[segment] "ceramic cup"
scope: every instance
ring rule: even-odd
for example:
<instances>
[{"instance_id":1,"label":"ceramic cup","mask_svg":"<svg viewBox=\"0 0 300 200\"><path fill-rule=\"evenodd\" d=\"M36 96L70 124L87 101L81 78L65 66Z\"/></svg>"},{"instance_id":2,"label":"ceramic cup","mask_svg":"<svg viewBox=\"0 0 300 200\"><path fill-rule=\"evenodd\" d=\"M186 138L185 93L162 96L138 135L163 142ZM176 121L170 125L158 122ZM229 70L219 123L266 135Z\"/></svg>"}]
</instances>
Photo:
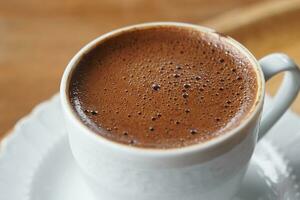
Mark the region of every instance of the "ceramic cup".
<instances>
[{"instance_id":1,"label":"ceramic cup","mask_svg":"<svg viewBox=\"0 0 300 200\"><path fill-rule=\"evenodd\" d=\"M232 198L238 189L246 170L258 140L262 138L287 109L295 98L299 90L300 84L300 72L295 63L286 55L277 53L269 55L257 61L251 53L238 42L229 37L224 38L225 42L231 43L252 62L259 81L255 106L247 118L242 121L239 126L218 137L204 143L173 149L145 149L117 143L97 135L82 123L73 110L69 100L69 85L74 69L83 56L106 39L134 29L146 29L151 27L168 26L182 27L208 33L217 36L214 30L196 25L170 22L161 22L157 23L148 23L126 27L105 34L95 39L80 50L69 63L63 75L60 90L60 95L72 152L76 161L80 167L87 182L98 199L113 200L184 200L227 200ZM265 81L283 71L285 75L280 89L274 99L274 105L266 114L261 120L265 90Z\"/></svg>"}]
</instances>

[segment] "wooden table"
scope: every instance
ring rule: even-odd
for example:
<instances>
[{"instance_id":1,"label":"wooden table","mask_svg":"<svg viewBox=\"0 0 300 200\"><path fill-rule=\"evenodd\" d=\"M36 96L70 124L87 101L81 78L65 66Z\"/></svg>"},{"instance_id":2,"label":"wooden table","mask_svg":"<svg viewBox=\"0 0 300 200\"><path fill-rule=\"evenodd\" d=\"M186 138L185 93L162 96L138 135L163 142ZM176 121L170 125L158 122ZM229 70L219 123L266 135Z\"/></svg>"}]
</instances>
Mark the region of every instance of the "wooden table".
<instances>
[{"instance_id":1,"label":"wooden table","mask_svg":"<svg viewBox=\"0 0 300 200\"><path fill-rule=\"evenodd\" d=\"M196 23L200 23L207 19L231 10L250 7L256 4L259 0L227 0L225 4L223 0L146 0L116 0L86 1L82 0L64 1L59 0L45 1L28 0L28 1L11 0L0 2L0 107L0 138L13 127L17 120L28 113L35 105L57 93L61 76L64 69L71 57L85 44L99 35L112 29L130 24L152 21L176 21Z\"/></svg>"}]
</instances>

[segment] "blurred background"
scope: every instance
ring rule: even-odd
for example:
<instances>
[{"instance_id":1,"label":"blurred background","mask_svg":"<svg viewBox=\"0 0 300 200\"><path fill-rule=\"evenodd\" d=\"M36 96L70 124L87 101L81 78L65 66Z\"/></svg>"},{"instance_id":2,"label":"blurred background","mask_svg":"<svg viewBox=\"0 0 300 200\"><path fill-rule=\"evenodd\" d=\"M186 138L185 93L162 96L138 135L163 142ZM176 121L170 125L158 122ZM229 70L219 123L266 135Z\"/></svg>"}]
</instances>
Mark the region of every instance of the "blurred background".
<instances>
[{"instance_id":1,"label":"blurred background","mask_svg":"<svg viewBox=\"0 0 300 200\"><path fill-rule=\"evenodd\" d=\"M97 0L55 0L47 1L29 0L25 1L19 0L0 0L0 125L0 137L11 130L18 119L30 112L35 105L58 92L60 79L64 69L71 57L84 45L96 37L113 29L131 24L154 21L175 21L201 24L212 27L233 37L238 40L251 50L258 58L273 51L282 51L287 53L300 63L300 5L299 0ZM276 77L268 86L268 91L273 95L282 77ZM300 113L300 104L299 99L293 106L294 111Z\"/></svg>"}]
</instances>

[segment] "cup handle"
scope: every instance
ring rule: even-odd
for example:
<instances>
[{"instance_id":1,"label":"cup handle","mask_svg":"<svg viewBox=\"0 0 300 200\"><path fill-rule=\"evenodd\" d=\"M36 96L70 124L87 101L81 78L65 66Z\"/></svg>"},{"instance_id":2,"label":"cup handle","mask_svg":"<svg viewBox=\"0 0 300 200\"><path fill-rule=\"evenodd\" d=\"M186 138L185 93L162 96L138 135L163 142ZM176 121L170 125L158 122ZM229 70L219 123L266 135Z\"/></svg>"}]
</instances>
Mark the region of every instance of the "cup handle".
<instances>
[{"instance_id":1,"label":"cup handle","mask_svg":"<svg viewBox=\"0 0 300 200\"><path fill-rule=\"evenodd\" d=\"M286 55L281 53L275 53L266 56L259 60L259 63L263 72L266 82L272 77L280 72L284 72L284 78L282 83L275 97L274 98L274 102L272 106L269 110L263 112L267 112L262 118L258 136L259 141L268 131L280 118L289 107L298 94L300 87L300 71L295 62L290 58Z\"/></svg>"}]
</instances>

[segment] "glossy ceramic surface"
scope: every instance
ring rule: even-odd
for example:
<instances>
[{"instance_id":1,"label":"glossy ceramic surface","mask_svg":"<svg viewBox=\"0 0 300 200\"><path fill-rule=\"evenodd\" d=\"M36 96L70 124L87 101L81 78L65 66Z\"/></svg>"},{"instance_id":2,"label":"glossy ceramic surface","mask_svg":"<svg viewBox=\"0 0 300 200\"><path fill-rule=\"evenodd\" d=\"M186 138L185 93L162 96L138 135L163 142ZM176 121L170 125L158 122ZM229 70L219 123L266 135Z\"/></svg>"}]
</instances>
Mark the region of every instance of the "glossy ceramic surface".
<instances>
[{"instance_id":1,"label":"glossy ceramic surface","mask_svg":"<svg viewBox=\"0 0 300 200\"><path fill-rule=\"evenodd\" d=\"M84 199L91 200L95 199L92 195L88 187L85 183L77 166L74 161L68 145L66 133L62 117L59 99L56 95L54 98L38 106L33 112L18 123L12 134L1 143L0 158L0 200L70 200ZM297 175L300 175L300 162L297 145L300 141L300 132L295 132L295 130L300 130L300 118L292 113L288 112L272 130L270 134L258 144L241 188L234 200L272 200L276 199L293 200L298 200L300 197ZM267 101L267 107L271 105L271 101ZM289 137L285 137L286 134L292 135Z\"/></svg>"}]
</instances>

